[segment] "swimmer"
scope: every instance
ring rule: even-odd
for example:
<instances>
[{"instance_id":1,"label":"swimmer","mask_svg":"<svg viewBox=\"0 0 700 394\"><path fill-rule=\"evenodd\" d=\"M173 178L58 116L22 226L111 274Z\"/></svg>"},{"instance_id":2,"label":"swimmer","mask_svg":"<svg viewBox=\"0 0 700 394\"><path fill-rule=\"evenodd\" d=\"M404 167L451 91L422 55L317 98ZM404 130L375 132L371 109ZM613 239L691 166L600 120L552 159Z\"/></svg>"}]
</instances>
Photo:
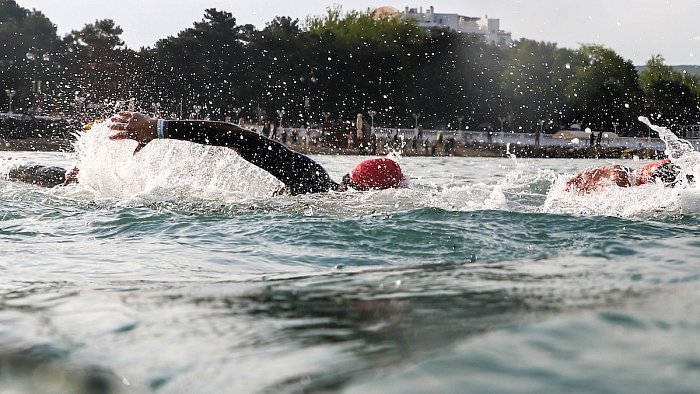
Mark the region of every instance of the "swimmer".
<instances>
[{"instance_id":1,"label":"swimmer","mask_svg":"<svg viewBox=\"0 0 700 394\"><path fill-rule=\"evenodd\" d=\"M662 182L665 186L672 187L680 182L678 176L680 172L680 168L669 160L665 159L647 164L635 170L621 165L608 165L597 168L589 169L577 174L567 181L565 186L565 190L583 194L599 191L609 186L614 185L620 187L627 187L638 186L654 182ZM689 174L687 178L689 182L693 179Z\"/></svg>"},{"instance_id":2,"label":"swimmer","mask_svg":"<svg viewBox=\"0 0 700 394\"><path fill-rule=\"evenodd\" d=\"M63 168L55 166L31 165L22 165L11 168L6 176L7 180L27 183L35 185L49 188L57 186L65 186L70 184L77 183L77 176L79 171L76 167L69 171Z\"/></svg>"},{"instance_id":3,"label":"swimmer","mask_svg":"<svg viewBox=\"0 0 700 394\"><path fill-rule=\"evenodd\" d=\"M154 139L177 139L202 144L228 147L233 149L245 160L271 174L285 185L285 191L292 195L306 194L333 191L345 191L349 188L364 191L376 189L400 188L404 183L404 176L398 163L388 158L379 158L364 160L345 175L340 183L335 182L321 165L306 156L292 150L280 143L230 123L210 121L188 121L156 119L140 113L130 112L120 112L112 121L109 127L115 132L108 138L115 140L131 139L138 142L136 153ZM50 173L52 179L45 179L42 171L24 167L7 175L10 180L26 181L43 186L53 186L75 182L78 170L74 169L62 178L57 175L58 171L54 168Z\"/></svg>"}]
</instances>

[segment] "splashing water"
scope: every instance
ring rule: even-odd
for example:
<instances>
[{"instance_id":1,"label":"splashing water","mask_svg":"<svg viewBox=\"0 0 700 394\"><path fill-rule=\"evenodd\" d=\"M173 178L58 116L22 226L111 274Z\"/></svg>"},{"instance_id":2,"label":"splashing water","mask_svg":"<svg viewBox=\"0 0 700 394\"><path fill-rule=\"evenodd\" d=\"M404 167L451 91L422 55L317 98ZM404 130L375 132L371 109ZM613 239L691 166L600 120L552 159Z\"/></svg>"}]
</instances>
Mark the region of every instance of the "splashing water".
<instances>
[{"instance_id":1,"label":"splashing water","mask_svg":"<svg viewBox=\"0 0 700 394\"><path fill-rule=\"evenodd\" d=\"M399 140L401 141L400 145L396 147L388 143L386 147L385 146L386 152L386 157L400 163L400 158L402 157L402 153L406 145L406 143L403 139Z\"/></svg>"},{"instance_id":2,"label":"splashing water","mask_svg":"<svg viewBox=\"0 0 700 394\"><path fill-rule=\"evenodd\" d=\"M227 211L242 209L271 209L285 212L296 211L349 215L365 214L369 212L390 212L428 203L427 198L416 198L416 193L425 196L425 191L408 189L375 191L366 193L331 193L321 196L276 196L276 192L282 188L282 183L267 172L242 159L235 151L224 147L209 146L176 140L154 140L138 153L134 154L136 142L130 140L116 141L107 138L112 132L109 128L109 123L96 123L89 132L81 134L75 144L75 167L80 167L79 184L71 189L70 197L95 201L105 200L105 204L159 206L164 202L169 207L188 210ZM402 159L400 151L394 151L385 156L400 163ZM331 159L330 166L346 160L333 156L325 156L321 162ZM404 171L403 186L410 186L410 174Z\"/></svg>"},{"instance_id":3,"label":"splashing water","mask_svg":"<svg viewBox=\"0 0 700 394\"><path fill-rule=\"evenodd\" d=\"M242 159L230 149L219 147L213 147L173 140L154 140L137 154L134 154L136 141L114 141L107 139L111 132L107 123L98 123L88 133L82 134L75 144L76 160L75 166L80 169L79 178L80 188L93 192L96 198L115 198L119 199L144 198L151 200L170 200L179 196L186 195L196 198L209 199L237 200L244 197L268 195L281 186L280 182L266 172L254 166Z\"/></svg>"},{"instance_id":4,"label":"splashing water","mask_svg":"<svg viewBox=\"0 0 700 394\"><path fill-rule=\"evenodd\" d=\"M678 159L686 155L695 153L691 143L688 141L680 138L667 128L655 125L650 122L648 118L640 115L639 121L645 124L650 128L658 133L661 140L665 143L666 147L665 153L667 157L674 159Z\"/></svg>"},{"instance_id":5,"label":"splashing water","mask_svg":"<svg viewBox=\"0 0 700 394\"><path fill-rule=\"evenodd\" d=\"M658 183L652 183L636 187L621 188L617 187L609 187L599 192L581 195L566 191L564 185L569 176L561 176L555 181L542 208L542 212L553 213L563 213L589 215L601 215L631 217L645 217L650 215L665 214L676 212L688 211L697 212L700 207L700 198L697 187L687 181L687 175L692 175L698 180L700 173L700 153L696 152L690 142L677 136L667 128L654 125L645 117L640 116L639 120L658 133L661 139L666 144L665 155L681 169L678 176L680 181L676 187L670 188Z\"/></svg>"},{"instance_id":6,"label":"splashing water","mask_svg":"<svg viewBox=\"0 0 700 394\"><path fill-rule=\"evenodd\" d=\"M666 145L665 155L680 167L683 180L687 175L691 175L700 180L700 152L696 152L690 142L675 135L672 131L667 128L655 125L650 122L648 118L640 116L639 120L650 128L658 133L660 138Z\"/></svg>"},{"instance_id":7,"label":"splashing water","mask_svg":"<svg viewBox=\"0 0 700 394\"><path fill-rule=\"evenodd\" d=\"M509 141L506 145L506 156L511 159L514 163L517 163L517 156L511 152L510 153L510 148L511 144Z\"/></svg>"},{"instance_id":8,"label":"splashing water","mask_svg":"<svg viewBox=\"0 0 700 394\"><path fill-rule=\"evenodd\" d=\"M569 161L519 159L508 150L508 159L489 160L464 158L403 158L399 151L390 152L386 157L401 163L407 188L367 192L331 193L321 196L275 196L275 192L283 185L274 177L244 160L232 150L174 140L155 140L134 156L135 141L109 141L109 123L96 123L89 132L80 134L75 144L75 157L65 159L80 169L78 185L45 192L82 201L96 202L101 205L151 206L200 211L237 212L242 209L255 209L345 216L387 214L418 208L433 208L455 211L491 210L633 217L673 214L684 209L694 212L700 211L700 190L685 183L675 189L652 184L631 188L609 188L601 192L588 195L575 195L564 190L566 180L583 166L598 166L583 160L574 165L568 165ZM669 143L669 155L688 174L700 173L694 165L700 162L697 152L666 129L661 128L660 133ZM316 158L329 172L337 180L363 157L349 156L323 156ZM0 162L7 167L27 161L27 156ZM458 162L477 172L464 172ZM635 168L639 163L625 164Z\"/></svg>"}]
</instances>

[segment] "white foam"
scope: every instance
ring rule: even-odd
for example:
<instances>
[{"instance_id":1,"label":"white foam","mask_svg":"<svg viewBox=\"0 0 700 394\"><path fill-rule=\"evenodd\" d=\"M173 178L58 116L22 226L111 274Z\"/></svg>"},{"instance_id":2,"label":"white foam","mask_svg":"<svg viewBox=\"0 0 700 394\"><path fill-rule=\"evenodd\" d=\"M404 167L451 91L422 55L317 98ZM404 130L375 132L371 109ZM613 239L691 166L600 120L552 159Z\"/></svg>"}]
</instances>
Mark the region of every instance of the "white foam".
<instances>
[{"instance_id":1,"label":"white foam","mask_svg":"<svg viewBox=\"0 0 700 394\"><path fill-rule=\"evenodd\" d=\"M96 198L115 198L119 199L144 198L151 200L169 200L178 198L215 199L239 199L248 196L268 195L281 186L280 182L266 172L241 159L234 151L221 147L214 147L173 140L154 140L138 153L134 154L137 143L131 140L117 141L109 140L108 136L113 133L108 127L108 123L98 123L88 132L80 135L75 145L76 157L76 165L80 170L78 177L80 188L91 191Z\"/></svg>"},{"instance_id":2,"label":"white foam","mask_svg":"<svg viewBox=\"0 0 700 394\"><path fill-rule=\"evenodd\" d=\"M545 213L554 213L597 216L645 217L663 212L668 213L681 212L680 189L665 187L661 184L649 184L636 187L623 188L612 186L595 193L582 194L566 191L564 185L569 176L561 176L553 185L541 209Z\"/></svg>"},{"instance_id":3,"label":"white foam","mask_svg":"<svg viewBox=\"0 0 700 394\"><path fill-rule=\"evenodd\" d=\"M666 145L665 153L668 158L673 159L678 159L686 156L694 156L696 159L700 158L700 154L694 151L692 144L688 141L680 138L667 128L655 125L650 122L648 118L640 116L639 121L645 124L658 133L660 138Z\"/></svg>"},{"instance_id":4,"label":"white foam","mask_svg":"<svg viewBox=\"0 0 700 394\"><path fill-rule=\"evenodd\" d=\"M684 183L673 189L654 184L630 188L611 187L598 193L580 195L564 191L564 184L586 161L558 161L556 165L537 159L518 159L511 155L508 161L489 161L465 159L405 158L395 152L387 157L401 162L403 169L417 172L410 188L365 192L331 193L321 196L273 197L273 193L282 186L273 176L240 158L233 150L174 140L155 140L134 156L136 141L110 141L108 123L97 123L88 133L81 133L75 145L74 165L80 168L78 185L51 191L67 197L112 205L132 204L143 205L164 202L180 206L213 206L236 207L239 202L264 209L348 215L402 211L417 208L436 208L451 211L471 211L489 209L510 211L642 217L651 213L700 212L700 188ZM683 171L700 179L700 159L697 152L687 150L683 141L676 141L671 155ZM337 178L359 158L334 156L318 158ZM6 167L28 159L24 157L0 163L0 173ZM458 163L450 160L469 161L452 172L450 165ZM635 162L627 165L636 167L644 164Z\"/></svg>"},{"instance_id":5,"label":"white foam","mask_svg":"<svg viewBox=\"0 0 700 394\"><path fill-rule=\"evenodd\" d=\"M688 141L680 138L667 128L654 125L645 117L639 117L639 120L658 133L666 145L665 155L680 168L679 182L676 187L670 188L658 183L653 183L640 186L623 188L612 186L595 193L582 194L566 191L565 186L566 182L573 174L560 175L552 186L542 207L542 212L553 213L563 213L587 215L599 215L633 217L643 217L660 213L671 214L684 212L695 213L700 212L700 191L697 187L697 183L688 183L686 175L693 175L696 180L700 180L700 153L696 152Z\"/></svg>"}]
</instances>

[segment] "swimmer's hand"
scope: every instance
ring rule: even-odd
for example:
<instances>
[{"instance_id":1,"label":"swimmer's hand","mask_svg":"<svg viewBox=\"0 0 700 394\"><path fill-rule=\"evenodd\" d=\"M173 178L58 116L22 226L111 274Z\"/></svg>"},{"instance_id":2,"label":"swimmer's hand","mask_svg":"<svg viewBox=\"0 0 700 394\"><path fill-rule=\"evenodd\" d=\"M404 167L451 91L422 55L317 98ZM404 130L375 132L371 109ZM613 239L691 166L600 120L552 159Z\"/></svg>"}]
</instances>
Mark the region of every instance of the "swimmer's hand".
<instances>
[{"instance_id":1,"label":"swimmer's hand","mask_svg":"<svg viewBox=\"0 0 700 394\"><path fill-rule=\"evenodd\" d=\"M135 155L138 152L152 140L157 138L157 119L148 116L140 113L134 112L123 111L111 119L112 123L108 127L116 132L108 137L113 140L131 139L137 141L138 145L134 152Z\"/></svg>"},{"instance_id":2,"label":"swimmer's hand","mask_svg":"<svg viewBox=\"0 0 700 394\"><path fill-rule=\"evenodd\" d=\"M79 169L78 167L74 167L74 168L67 173L66 172L65 180L62 186L66 186L71 184L78 183L78 179L77 177L79 173Z\"/></svg>"}]
</instances>

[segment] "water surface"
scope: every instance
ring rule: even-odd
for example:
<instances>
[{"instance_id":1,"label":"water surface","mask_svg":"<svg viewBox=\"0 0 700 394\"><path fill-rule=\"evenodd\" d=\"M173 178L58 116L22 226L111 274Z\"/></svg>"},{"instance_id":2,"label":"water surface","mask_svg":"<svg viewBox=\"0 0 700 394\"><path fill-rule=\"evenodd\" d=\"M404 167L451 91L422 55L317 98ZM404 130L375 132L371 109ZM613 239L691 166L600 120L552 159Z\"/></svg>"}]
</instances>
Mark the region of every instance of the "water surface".
<instances>
[{"instance_id":1,"label":"water surface","mask_svg":"<svg viewBox=\"0 0 700 394\"><path fill-rule=\"evenodd\" d=\"M49 190L0 180L0 388L17 392L418 392L695 392L700 385L700 291L700 221L697 190L649 185L633 189L614 188L595 195L579 196L563 191L563 181L578 170L609 162L600 160L542 160L412 157L399 159L412 184L408 189L292 197L274 195L278 182L226 150L170 141L155 143L134 157L129 142L100 142L97 134L92 141L84 137L77 154L0 152L0 171L24 162L81 167L81 185ZM362 158L348 156L315 156L337 180ZM619 163L635 167L644 163L630 160Z\"/></svg>"}]
</instances>

